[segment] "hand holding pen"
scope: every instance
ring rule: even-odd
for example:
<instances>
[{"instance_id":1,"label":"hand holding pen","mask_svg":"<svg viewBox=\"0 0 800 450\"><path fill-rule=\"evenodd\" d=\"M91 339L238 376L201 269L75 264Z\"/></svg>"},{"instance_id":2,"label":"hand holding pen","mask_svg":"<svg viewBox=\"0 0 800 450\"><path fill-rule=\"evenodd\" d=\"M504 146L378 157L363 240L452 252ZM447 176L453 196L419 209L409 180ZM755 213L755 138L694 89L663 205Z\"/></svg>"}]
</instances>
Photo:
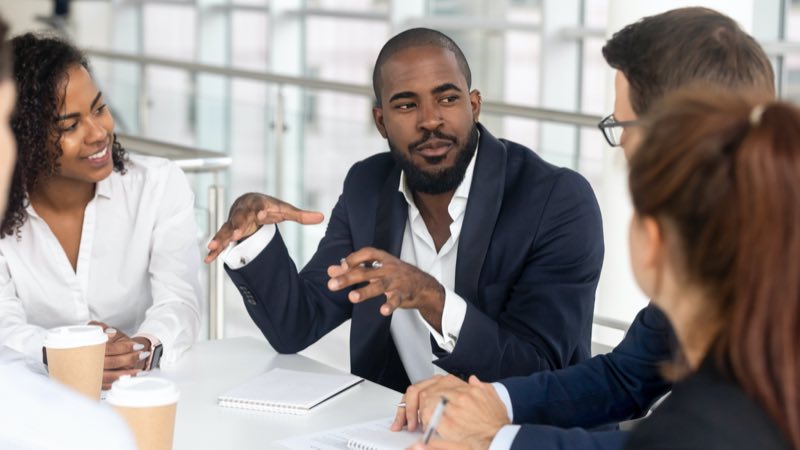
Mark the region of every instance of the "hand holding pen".
<instances>
[{"instance_id":1,"label":"hand holding pen","mask_svg":"<svg viewBox=\"0 0 800 450\"><path fill-rule=\"evenodd\" d=\"M432 276L384 251L367 246L349 255L337 265L328 266L328 274L331 278L328 283L328 288L335 292L350 288L361 283L366 285L348 292L348 299L353 303L359 303L382 295L386 295L386 301L380 308L380 315L389 316L397 308L418 309L428 323L437 330L441 331L441 315L443 310L445 293L443 286Z\"/></svg>"},{"instance_id":2,"label":"hand holding pen","mask_svg":"<svg viewBox=\"0 0 800 450\"><path fill-rule=\"evenodd\" d=\"M392 431L399 431L406 423L411 432L417 427L417 417L428 432L434 428L443 440L453 443L467 444L467 448L488 448L497 432L504 426L510 424L507 408L500 398L492 384L481 382L476 376L470 376L468 384L452 375L434 377L409 387L404 398L404 407L399 407L395 421L392 426ZM442 408L441 418L437 425L433 427L433 420L442 397L447 397L447 409ZM431 441L431 448L462 448L437 441Z\"/></svg>"}]
</instances>

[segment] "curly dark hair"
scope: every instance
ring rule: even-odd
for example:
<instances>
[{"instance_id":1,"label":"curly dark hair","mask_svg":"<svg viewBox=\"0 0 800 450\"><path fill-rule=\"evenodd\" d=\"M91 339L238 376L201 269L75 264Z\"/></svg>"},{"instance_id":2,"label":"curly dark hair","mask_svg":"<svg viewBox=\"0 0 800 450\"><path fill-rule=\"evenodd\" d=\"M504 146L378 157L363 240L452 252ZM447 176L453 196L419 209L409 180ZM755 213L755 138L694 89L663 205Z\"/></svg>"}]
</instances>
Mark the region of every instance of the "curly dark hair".
<instances>
[{"instance_id":1,"label":"curly dark hair","mask_svg":"<svg viewBox=\"0 0 800 450\"><path fill-rule=\"evenodd\" d=\"M90 72L89 64L83 53L70 43L60 38L27 33L11 40L14 63L13 74L18 88L18 98L16 108L10 123L18 144L18 156L10 190L7 210L0 226L0 238L17 233L27 219L28 193L32 192L49 178L58 173L62 151L58 144L62 133L57 124L58 115L64 101L66 86L64 81L69 69L76 65L80 65ZM115 134L113 138L112 156L114 170L125 174L125 164L128 160L127 153L118 142Z\"/></svg>"}]
</instances>

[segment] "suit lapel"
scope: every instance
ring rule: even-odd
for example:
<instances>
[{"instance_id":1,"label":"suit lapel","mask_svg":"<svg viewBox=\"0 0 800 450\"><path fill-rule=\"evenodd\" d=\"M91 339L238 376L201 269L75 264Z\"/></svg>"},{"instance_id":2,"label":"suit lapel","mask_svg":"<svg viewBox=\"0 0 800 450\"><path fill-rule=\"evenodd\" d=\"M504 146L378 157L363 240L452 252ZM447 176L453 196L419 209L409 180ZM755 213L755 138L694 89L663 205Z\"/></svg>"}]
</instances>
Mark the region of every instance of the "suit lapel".
<instances>
[{"instance_id":1,"label":"suit lapel","mask_svg":"<svg viewBox=\"0 0 800 450\"><path fill-rule=\"evenodd\" d=\"M399 258L401 250L403 236L407 219L408 206L402 194L398 189L401 170L396 164L389 174L382 188L378 202L375 225L375 232L373 246L382 250L386 251Z\"/></svg>"},{"instance_id":2,"label":"suit lapel","mask_svg":"<svg viewBox=\"0 0 800 450\"><path fill-rule=\"evenodd\" d=\"M505 147L479 123L481 137L473 177L458 246L458 253L455 282L455 292L468 301L476 305L477 299L479 277L503 200L504 186L506 178L507 153Z\"/></svg>"}]
</instances>

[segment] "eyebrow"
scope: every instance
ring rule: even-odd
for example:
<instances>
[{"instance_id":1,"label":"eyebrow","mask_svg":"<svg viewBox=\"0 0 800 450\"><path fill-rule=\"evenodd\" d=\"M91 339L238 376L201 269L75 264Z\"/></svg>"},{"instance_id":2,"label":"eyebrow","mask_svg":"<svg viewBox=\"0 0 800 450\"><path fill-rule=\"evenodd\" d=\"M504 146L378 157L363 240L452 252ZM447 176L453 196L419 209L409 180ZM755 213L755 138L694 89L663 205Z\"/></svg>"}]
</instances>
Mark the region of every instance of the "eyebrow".
<instances>
[{"instance_id":1,"label":"eyebrow","mask_svg":"<svg viewBox=\"0 0 800 450\"><path fill-rule=\"evenodd\" d=\"M57 118L57 121L60 121L67 120L80 117L80 113L76 112L64 115ZM90 109L94 109L99 100L102 95L102 91L99 91L92 102L90 106Z\"/></svg>"},{"instance_id":2,"label":"eyebrow","mask_svg":"<svg viewBox=\"0 0 800 450\"><path fill-rule=\"evenodd\" d=\"M439 94L450 90L454 90L459 92L463 92L462 91L459 87L452 83L445 83L432 89L431 93L434 94Z\"/></svg>"},{"instance_id":3,"label":"eyebrow","mask_svg":"<svg viewBox=\"0 0 800 450\"><path fill-rule=\"evenodd\" d=\"M391 102L400 99L414 98L418 96L414 93L410 91L403 91L405 92L400 92L395 94L391 97L389 101Z\"/></svg>"},{"instance_id":4,"label":"eyebrow","mask_svg":"<svg viewBox=\"0 0 800 450\"><path fill-rule=\"evenodd\" d=\"M451 90L462 92L462 90L456 85L452 83L445 83L432 89L431 93L435 95ZM395 100L401 99L414 98L418 95L410 91L403 91L392 96L389 101L391 102Z\"/></svg>"}]
</instances>

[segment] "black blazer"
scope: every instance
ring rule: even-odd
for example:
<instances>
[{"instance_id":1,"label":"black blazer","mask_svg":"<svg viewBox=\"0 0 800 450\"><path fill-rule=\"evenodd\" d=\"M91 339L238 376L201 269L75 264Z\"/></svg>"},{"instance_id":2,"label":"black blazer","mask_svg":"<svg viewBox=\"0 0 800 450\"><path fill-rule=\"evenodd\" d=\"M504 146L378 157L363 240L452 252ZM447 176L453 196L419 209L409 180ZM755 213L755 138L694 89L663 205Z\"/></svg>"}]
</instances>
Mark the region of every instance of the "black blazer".
<instances>
[{"instance_id":1,"label":"black blazer","mask_svg":"<svg viewBox=\"0 0 800 450\"><path fill-rule=\"evenodd\" d=\"M669 391L671 384L663 379L660 368L663 363L670 360L677 345L676 339L667 317L651 303L636 316L622 342L608 354L595 356L589 360L562 370L535 373L526 377L516 377L500 381L508 390L512 402L514 422L522 425L513 442L513 449L535 448L539 450L621 450L627 437L627 431L592 431L586 429L643 416L657 399Z\"/></svg>"},{"instance_id":2,"label":"black blazer","mask_svg":"<svg viewBox=\"0 0 800 450\"><path fill-rule=\"evenodd\" d=\"M495 381L499 378L561 368L588 358L595 293L604 254L601 217L593 191L584 178L569 169L553 167L524 146L495 138L479 124L481 135L469 197L458 245L455 290L468 304L465 319L454 351L434 361L440 368L460 376L475 374L483 380ZM407 217L407 202L398 190L400 169L387 151L355 164L348 172L341 195L331 215L327 230L314 256L299 274L278 234L254 260L239 270L225 269L245 299L247 311L275 349L284 354L302 350L348 319L352 319L350 340L351 372L402 392L410 385L390 332L390 320L379 313L384 296L354 305L347 300L347 291L333 293L327 289L327 268L357 249L372 245L399 256Z\"/></svg>"},{"instance_id":3,"label":"black blazer","mask_svg":"<svg viewBox=\"0 0 800 450\"><path fill-rule=\"evenodd\" d=\"M699 370L674 386L673 392L653 414L632 431L625 450L787 450L792 449L776 425L757 402L749 397L735 382L722 375L710 356L701 366Z\"/></svg>"}]
</instances>

